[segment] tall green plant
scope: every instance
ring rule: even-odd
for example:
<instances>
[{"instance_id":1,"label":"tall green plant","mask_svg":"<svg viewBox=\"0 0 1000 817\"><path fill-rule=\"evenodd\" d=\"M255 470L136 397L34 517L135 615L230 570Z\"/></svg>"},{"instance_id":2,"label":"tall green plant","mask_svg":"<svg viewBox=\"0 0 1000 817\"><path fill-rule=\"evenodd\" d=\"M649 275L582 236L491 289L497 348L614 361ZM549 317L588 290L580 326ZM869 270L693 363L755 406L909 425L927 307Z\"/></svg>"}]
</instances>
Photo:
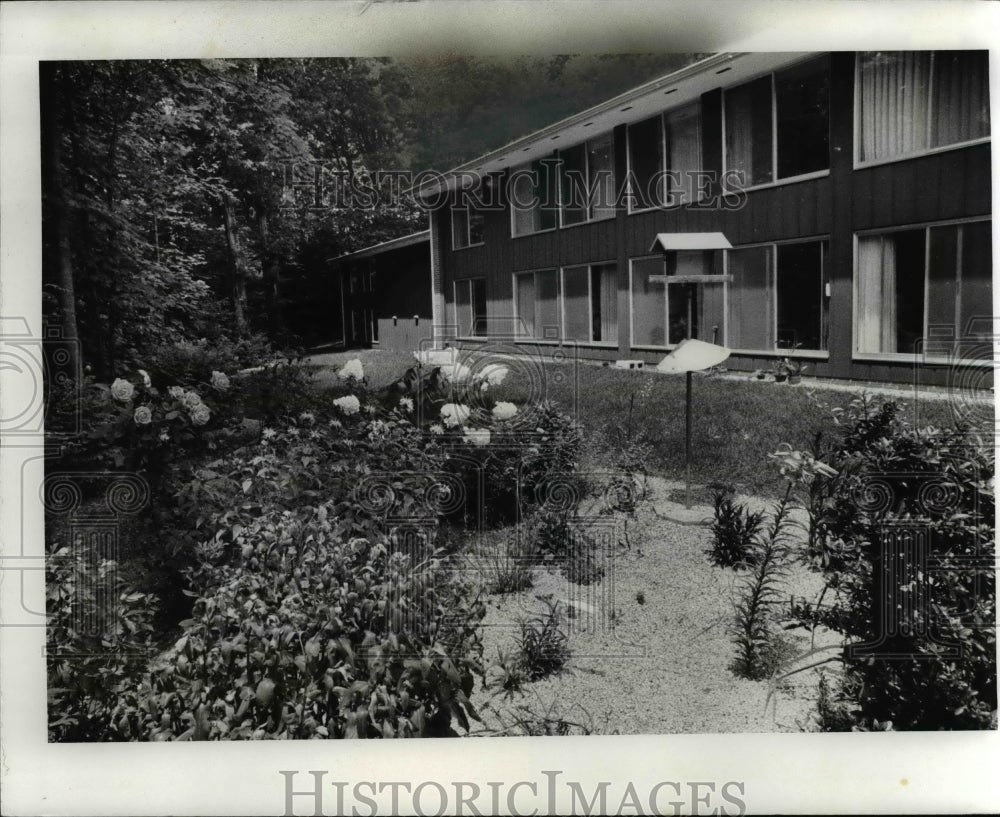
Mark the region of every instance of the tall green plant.
<instances>
[{"instance_id":1,"label":"tall green plant","mask_svg":"<svg viewBox=\"0 0 1000 817\"><path fill-rule=\"evenodd\" d=\"M903 420L895 402L860 399L838 418L838 429L814 455L785 451L779 454L785 468L803 470L813 533L809 556L827 583L829 604L801 604L795 613L804 627L824 626L844 635L842 680L834 694L857 729L890 722L897 729L954 729L989 728L997 708L995 606L994 453L962 428L913 428Z\"/></svg>"}]
</instances>

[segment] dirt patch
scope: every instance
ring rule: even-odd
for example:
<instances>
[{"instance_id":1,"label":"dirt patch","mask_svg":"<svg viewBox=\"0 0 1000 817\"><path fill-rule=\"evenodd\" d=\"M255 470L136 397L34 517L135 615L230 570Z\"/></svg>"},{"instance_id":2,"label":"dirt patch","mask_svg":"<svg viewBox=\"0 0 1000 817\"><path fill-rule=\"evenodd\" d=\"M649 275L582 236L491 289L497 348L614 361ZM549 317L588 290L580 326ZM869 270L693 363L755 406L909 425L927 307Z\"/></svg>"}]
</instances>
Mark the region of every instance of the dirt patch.
<instances>
[{"instance_id":1,"label":"dirt patch","mask_svg":"<svg viewBox=\"0 0 1000 817\"><path fill-rule=\"evenodd\" d=\"M683 497L683 486L661 479L650 480L651 496L630 524L630 548L624 547L623 516L595 518L602 527L604 578L599 584L576 585L555 568L533 568L533 588L514 594L489 597L484 637L487 661L516 648L520 619L545 611L545 597L561 603L572 654L565 672L523 685L521 692L506 696L495 689L478 689L472 701L483 714L483 734L512 729L519 734L530 728L559 732L559 723L599 734L648 734L800 731L810 728L814 714L818 671L800 672L776 688L771 683L739 679L728 669L735 655L731 626L736 572L711 566L705 554L711 535L708 527L697 522L711 520L711 507L686 508L672 500ZM786 582L789 594L815 599L823 587L819 576L795 567ZM792 631L796 654L804 654L810 647L808 634ZM828 645L831 634L820 634Z\"/></svg>"}]
</instances>

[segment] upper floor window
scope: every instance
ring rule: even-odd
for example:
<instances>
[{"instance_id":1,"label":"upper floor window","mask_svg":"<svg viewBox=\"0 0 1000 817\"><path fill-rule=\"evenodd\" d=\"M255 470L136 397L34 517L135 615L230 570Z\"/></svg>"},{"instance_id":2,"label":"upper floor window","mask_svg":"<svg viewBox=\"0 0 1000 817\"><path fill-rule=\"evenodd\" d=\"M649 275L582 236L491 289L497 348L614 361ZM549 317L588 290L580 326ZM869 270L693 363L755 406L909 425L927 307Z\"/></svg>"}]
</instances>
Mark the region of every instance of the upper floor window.
<instances>
[{"instance_id":1,"label":"upper floor window","mask_svg":"<svg viewBox=\"0 0 1000 817\"><path fill-rule=\"evenodd\" d=\"M697 197L698 185L697 174L702 168L699 102L629 126L628 132L628 148L632 203L632 209L639 210L657 207L671 207L693 202Z\"/></svg>"},{"instance_id":2,"label":"upper floor window","mask_svg":"<svg viewBox=\"0 0 1000 817\"><path fill-rule=\"evenodd\" d=\"M732 184L735 171L739 187L752 187L829 169L829 58L824 56L757 79L725 91L724 100L725 126L725 169Z\"/></svg>"},{"instance_id":3,"label":"upper floor window","mask_svg":"<svg viewBox=\"0 0 1000 817\"><path fill-rule=\"evenodd\" d=\"M515 237L555 228L557 224L558 210L558 160L555 154L516 168L512 172L512 182L509 187L513 214L513 233Z\"/></svg>"},{"instance_id":4,"label":"upper floor window","mask_svg":"<svg viewBox=\"0 0 1000 817\"><path fill-rule=\"evenodd\" d=\"M989 133L988 51L921 51L917 52L868 52L857 55L857 108L858 160L862 163L896 158L988 137Z\"/></svg>"},{"instance_id":5,"label":"upper floor window","mask_svg":"<svg viewBox=\"0 0 1000 817\"><path fill-rule=\"evenodd\" d=\"M614 214L615 194L612 139L611 134L559 152L561 167L561 185L562 225L571 225L591 220L609 217Z\"/></svg>"},{"instance_id":6,"label":"upper floor window","mask_svg":"<svg viewBox=\"0 0 1000 817\"><path fill-rule=\"evenodd\" d=\"M485 223L483 213L467 208L452 208L452 234L453 240L452 244L454 249L459 249L484 243L485 235Z\"/></svg>"}]
</instances>

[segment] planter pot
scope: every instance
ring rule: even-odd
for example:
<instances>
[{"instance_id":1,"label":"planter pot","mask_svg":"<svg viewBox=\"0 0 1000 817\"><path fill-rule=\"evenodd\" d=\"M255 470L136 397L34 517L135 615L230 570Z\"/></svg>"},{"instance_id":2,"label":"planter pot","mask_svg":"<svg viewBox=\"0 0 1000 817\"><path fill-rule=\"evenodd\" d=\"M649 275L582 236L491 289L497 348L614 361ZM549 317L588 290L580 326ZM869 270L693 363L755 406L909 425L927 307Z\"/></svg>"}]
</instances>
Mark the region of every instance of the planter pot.
<instances>
[{"instance_id":1,"label":"planter pot","mask_svg":"<svg viewBox=\"0 0 1000 817\"><path fill-rule=\"evenodd\" d=\"M765 373L761 373L756 375L756 379L761 381L765 379L766 377Z\"/></svg>"},{"instance_id":2,"label":"planter pot","mask_svg":"<svg viewBox=\"0 0 1000 817\"><path fill-rule=\"evenodd\" d=\"M783 382L785 381L787 376L784 374L776 374L775 377L775 382Z\"/></svg>"},{"instance_id":3,"label":"planter pot","mask_svg":"<svg viewBox=\"0 0 1000 817\"><path fill-rule=\"evenodd\" d=\"M788 382L791 384L796 384L801 382L801 375L788 375Z\"/></svg>"}]
</instances>

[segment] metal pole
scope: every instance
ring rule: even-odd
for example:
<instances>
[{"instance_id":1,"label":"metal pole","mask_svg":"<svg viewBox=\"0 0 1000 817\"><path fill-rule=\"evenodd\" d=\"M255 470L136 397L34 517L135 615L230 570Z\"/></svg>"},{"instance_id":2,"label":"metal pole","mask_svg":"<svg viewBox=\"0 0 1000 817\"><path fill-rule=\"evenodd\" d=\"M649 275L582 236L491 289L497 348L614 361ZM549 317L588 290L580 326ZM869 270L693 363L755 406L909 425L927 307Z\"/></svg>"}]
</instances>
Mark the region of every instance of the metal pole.
<instances>
[{"instance_id":1,"label":"metal pole","mask_svg":"<svg viewBox=\"0 0 1000 817\"><path fill-rule=\"evenodd\" d=\"M686 371L686 437L685 460L685 508L690 510L690 462L691 458L692 406L692 371ZM692 323L693 315L692 305L694 290L694 284L688 284L686 288L687 326L687 338L691 339L693 335L693 327Z\"/></svg>"},{"instance_id":2,"label":"metal pole","mask_svg":"<svg viewBox=\"0 0 1000 817\"><path fill-rule=\"evenodd\" d=\"M691 450L692 426L692 371L686 371L686 431L685 468L686 476L685 499L685 505L686 509L690 509L690 472Z\"/></svg>"}]
</instances>

